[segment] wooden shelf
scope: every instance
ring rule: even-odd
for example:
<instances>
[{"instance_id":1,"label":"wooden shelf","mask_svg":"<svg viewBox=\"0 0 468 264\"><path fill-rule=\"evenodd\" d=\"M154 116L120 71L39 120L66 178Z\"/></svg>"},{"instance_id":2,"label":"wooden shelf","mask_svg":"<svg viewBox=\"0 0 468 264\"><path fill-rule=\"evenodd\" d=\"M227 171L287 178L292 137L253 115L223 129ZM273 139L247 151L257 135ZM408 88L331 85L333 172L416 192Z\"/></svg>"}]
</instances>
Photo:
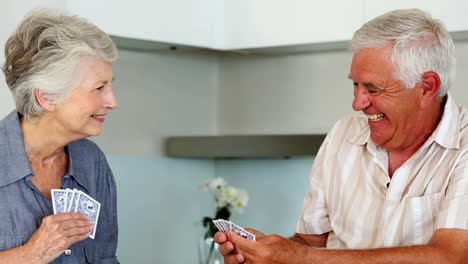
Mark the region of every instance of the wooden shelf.
<instances>
[{"instance_id":1,"label":"wooden shelf","mask_svg":"<svg viewBox=\"0 0 468 264\"><path fill-rule=\"evenodd\" d=\"M223 159L232 158L271 158L278 157L307 156L316 155L326 135L322 134L316 135L249 135L227 136L192 136L170 137L166 139L166 155L170 157Z\"/></svg>"}]
</instances>

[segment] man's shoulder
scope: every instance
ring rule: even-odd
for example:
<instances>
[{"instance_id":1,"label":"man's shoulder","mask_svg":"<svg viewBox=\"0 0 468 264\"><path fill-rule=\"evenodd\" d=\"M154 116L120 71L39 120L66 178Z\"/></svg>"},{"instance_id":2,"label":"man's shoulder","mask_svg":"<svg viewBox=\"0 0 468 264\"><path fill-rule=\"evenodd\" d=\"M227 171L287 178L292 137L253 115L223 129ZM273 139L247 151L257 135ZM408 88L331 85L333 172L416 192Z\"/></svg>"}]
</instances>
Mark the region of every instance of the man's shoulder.
<instances>
[{"instance_id":1,"label":"man's shoulder","mask_svg":"<svg viewBox=\"0 0 468 264\"><path fill-rule=\"evenodd\" d=\"M466 133L468 133L468 108L462 105L458 106L458 107L460 114L460 131Z\"/></svg>"},{"instance_id":2,"label":"man's shoulder","mask_svg":"<svg viewBox=\"0 0 468 264\"><path fill-rule=\"evenodd\" d=\"M345 138L354 138L365 133L369 128L367 122L367 117L359 113L349 115L337 121L329 132L329 136L334 137L338 135L346 135Z\"/></svg>"}]
</instances>

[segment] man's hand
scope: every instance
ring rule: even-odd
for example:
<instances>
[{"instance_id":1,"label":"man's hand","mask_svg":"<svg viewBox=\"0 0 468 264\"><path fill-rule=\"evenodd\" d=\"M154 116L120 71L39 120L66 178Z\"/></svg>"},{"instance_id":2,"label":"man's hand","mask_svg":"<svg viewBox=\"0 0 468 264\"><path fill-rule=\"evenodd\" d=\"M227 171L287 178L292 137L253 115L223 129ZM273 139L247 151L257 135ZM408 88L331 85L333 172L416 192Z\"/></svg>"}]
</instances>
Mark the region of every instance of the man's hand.
<instances>
[{"instance_id":1,"label":"man's hand","mask_svg":"<svg viewBox=\"0 0 468 264\"><path fill-rule=\"evenodd\" d=\"M93 230L93 221L88 220L86 216L80 213L62 213L55 215L51 215L44 218L40 227L31 237L24 247L27 258L33 260L37 263L50 263L61 255L67 249L73 244L86 239L91 231Z\"/></svg>"},{"instance_id":2,"label":"man's hand","mask_svg":"<svg viewBox=\"0 0 468 264\"><path fill-rule=\"evenodd\" d=\"M224 263L227 264L234 264L243 263L245 259L242 255L237 253L235 249L235 245L230 241L228 239L227 233L221 232L217 232L214 237L214 239L216 243L220 244L220 248L219 249L220 253L224 256Z\"/></svg>"},{"instance_id":3,"label":"man's hand","mask_svg":"<svg viewBox=\"0 0 468 264\"><path fill-rule=\"evenodd\" d=\"M226 241L221 247L220 250L224 257L226 264L236 264L245 262L249 264L269 264L292 263L300 263L300 259L307 255L307 248L306 247L287 238L276 235L265 236L262 233L252 229L245 229L248 231L256 235L257 241L252 241L239 236L232 231L228 231Z\"/></svg>"}]
</instances>

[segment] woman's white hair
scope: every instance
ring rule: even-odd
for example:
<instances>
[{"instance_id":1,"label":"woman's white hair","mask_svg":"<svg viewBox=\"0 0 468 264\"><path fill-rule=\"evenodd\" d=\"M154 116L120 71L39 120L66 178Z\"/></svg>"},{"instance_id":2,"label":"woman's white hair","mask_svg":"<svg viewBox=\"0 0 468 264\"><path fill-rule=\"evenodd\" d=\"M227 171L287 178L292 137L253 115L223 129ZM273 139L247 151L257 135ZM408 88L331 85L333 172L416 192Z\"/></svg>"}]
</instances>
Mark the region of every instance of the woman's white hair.
<instances>
[{"instance_id":1,"label":"woman's white hair","mask_svg":"<svg viewBox=\"0 0 468 264\"><path fill-rule=\"evenodd\" d=\"M422 75L426 72L434 72L438 74L441 80L441 86L437 97L442 97L446 95L455 77L455 69L456 61L453 41L445 27L441 22L433 18L428 14L418 9L402 9L390 12L376 18L368 22L355 32L354 36L351 42L351 49L356 53L364 49L371 48L382 48L391 44L392 48L390 58L395 66L394 78L401 81L406 88L413 88L418 83L422 81Z\"/></svg>"},{"instance_id":2,"label":"woman's white hair","mask_svg":"<svg viewBox=\"0 0 468 264\"><path fill-rule=\"evenodd\" d=\"M6 81L13 95L17 110L21 114L28 120L32 121L44 113L44 109L38 102L35 95L35 89L38 88L43 96L55 104L59 104L66 100L72 89L78 81L77 67L83 57L95 57L111 63L117 58L117 49L110 37L96 26L79 17L61 14L51 10L34 10L27 15L20 24L15 32L8 40L5 46L5 63L2 69L5 75Z\"/></svg>"}]
</instances>

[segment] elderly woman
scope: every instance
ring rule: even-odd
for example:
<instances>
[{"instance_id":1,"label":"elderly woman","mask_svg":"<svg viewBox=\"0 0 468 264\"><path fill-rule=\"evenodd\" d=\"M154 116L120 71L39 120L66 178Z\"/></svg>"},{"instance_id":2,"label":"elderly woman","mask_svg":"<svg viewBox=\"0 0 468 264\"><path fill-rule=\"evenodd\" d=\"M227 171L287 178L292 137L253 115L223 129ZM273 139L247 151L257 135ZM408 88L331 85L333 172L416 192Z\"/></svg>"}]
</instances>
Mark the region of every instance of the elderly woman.
<instances>
[{"instance_id":1,"label":"elderly woman","mask_svg":"<svg viewBox=\"0 0 468 264\"><path fill-rule=\"evenodd\" d=\"M116 48L111 39L97 27L78 17L57 14L51 11L34 11L27 16L7 42L5 48L6 59L3 69L7 83L14 97L16 109L0 122L0 263L117 263L116 252L118 231L117 224L116 188L114 178L104 155L96 145L85 138L101 134L106 115L118 106L112 88L113 75L111 64L117 57ZM60 189L77 188L102 204L94 239L87 237L93 229L93 223L82 213L60 213L54 215L51 198L51 189Z\"/></svg>"}]
</instances>

